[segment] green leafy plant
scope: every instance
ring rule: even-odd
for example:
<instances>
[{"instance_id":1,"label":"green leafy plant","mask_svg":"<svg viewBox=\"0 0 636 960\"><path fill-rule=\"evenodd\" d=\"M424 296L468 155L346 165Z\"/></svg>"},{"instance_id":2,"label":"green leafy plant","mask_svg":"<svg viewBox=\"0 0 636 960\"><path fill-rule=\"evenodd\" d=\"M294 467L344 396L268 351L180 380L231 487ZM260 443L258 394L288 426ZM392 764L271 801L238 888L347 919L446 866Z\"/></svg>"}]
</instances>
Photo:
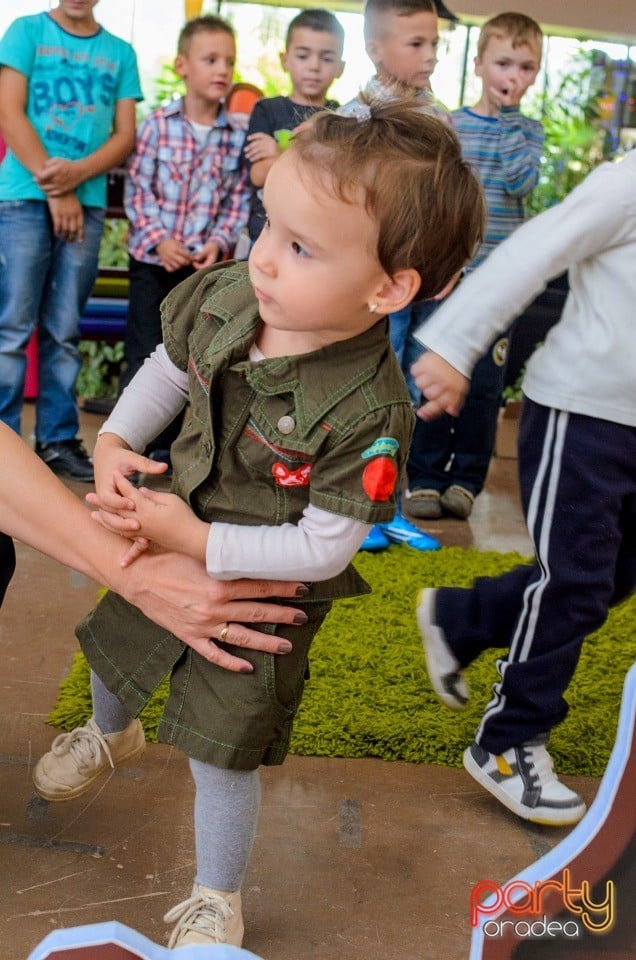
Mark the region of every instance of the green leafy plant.
<instances>
[{"instance_id":1,"label":"green leafy plant","mask_svg":"<svg viewBox=\"0 0 636 960\"><path fill-rule=\"evenodd\" d=\"M83 361L83 365L77 380L77 394L84 397L115 397L117 394L118 380L124 352L123 342L109 343L102 341L86 340L80 342L79 348Z\"/></svg>"},{"instance_id":2,"label":"green leafy plant","mask_svg":"<svg viewBox=\"0 0 636 960\"><path fill-rule=\"evenodd\" d=\"M595 166L606 157L606 134L600 123L599 102L603 92L594 69L595 52L580 51L571 61L568 70L554 90L546 90L531 102L528 112L542 122L545 133L545 142L538 185L526 200L526 215L532 216L563 200L572 189L580 183Z\"/></svg>"},{"instance_id":3,"label":"green leafy plant","mask_svg":"<svg viewBox=\"0 0 636 960\"><path fill-rule=\"evenodd\" d=\"M99 266L113 268L128 268L128 263L127 245L128 221L124 219L112 218L106 218L99 253Z\"/></svg>"}]
</instances>

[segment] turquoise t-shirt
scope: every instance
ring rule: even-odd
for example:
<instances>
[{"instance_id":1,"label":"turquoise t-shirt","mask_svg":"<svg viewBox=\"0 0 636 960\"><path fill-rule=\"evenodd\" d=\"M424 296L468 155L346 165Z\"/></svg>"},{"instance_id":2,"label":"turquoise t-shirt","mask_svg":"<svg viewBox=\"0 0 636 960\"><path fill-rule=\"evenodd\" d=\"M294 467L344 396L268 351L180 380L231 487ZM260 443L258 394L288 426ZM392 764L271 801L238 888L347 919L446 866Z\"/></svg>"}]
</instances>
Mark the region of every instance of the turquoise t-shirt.
<instances>
[{"instance_id":1,"label":"turquoise t-shirt","mask_svg":"<svg viewBox=\"0 0 636 960\"><path fill-rule=\"evenodd\" d=\"M27 114L49 155L74 160L91 154L111 136L116 102L122 99L143 100L135 54L131 45L101 28L91 37L74 36L61 28L47 12L15 19L0 41L0 65L10 67L28 77ZM11 151L8 151L0 167L0 200L47 199L34 180L32 173L21 164ZM106 206L106 174L82 182L75 192L82 205L100 207Z\"/></svg>"}]
</instances>

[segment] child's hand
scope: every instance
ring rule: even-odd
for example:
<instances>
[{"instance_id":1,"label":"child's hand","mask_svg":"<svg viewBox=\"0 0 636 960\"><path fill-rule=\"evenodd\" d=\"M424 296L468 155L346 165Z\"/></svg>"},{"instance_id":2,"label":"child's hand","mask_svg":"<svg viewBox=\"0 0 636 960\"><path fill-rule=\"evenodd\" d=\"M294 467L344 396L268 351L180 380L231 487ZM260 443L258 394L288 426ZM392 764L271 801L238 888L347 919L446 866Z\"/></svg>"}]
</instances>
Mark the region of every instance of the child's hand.
<instances>
[{"instance_id":1,"label":"child's hand","mask_svg":"<svg viewBox=\"0 0 636 960\"><path fill-rule=\"evenodd\" d=\"M87 495L87 502L101 510L115 514L124 509L133 509L134 505L127 496L122 496L113 478L115 471L125 476L137 472L160 474L167 470L167 464L157 462L132 451L120 437L112 433L104 433L98 437L93 454L95 482L96 491ZM135 529L133 526L125 529Z\"/></svg>"},{"instance_id":2,"label":"child's hand","mask_svg":"<svg viewBox=\"0 0 636 960\"><path fill-rule=\"evenodd\" d=\"M192 258L192 266L197 270L210 266L217 262L220 253L218 245L212 241L208 241Z\"/></svg>"},{"instance_id":3,"label":"child's hand","mask_svg":"<svg viewBox=\"0 0 636 960\"><path fill-rule=\"evenodd\" d=\"M123 508L117 511L117 517L101 512L97 519L116 532L133 536L147 542L151 541L167 549L183 553L204 562L210 525L198 519L188 505L178 495L161 493L143 488L137 489L131 485L121 472L114 471L113 482L123 501L132 503L132 508ZM133 547L122 561L122 565L128 565L142 551Z\"/></svg>"},{"instance_id":4,"label":"child's hand","mask_svg":"<svg viewBox=\"0 0 636 960\"><path fill-rule=\"evenodd\" d=\"M425 421L434 419L445 412L454 417L459 416L471 382L443 358L431 351L426 351L411 367L411 373L415 382L428 401L417 411L417 415Z\"/></svg>"},{"instance_id":5,"label":"child's hand","mask_svg":"<svg viewBox=\"0 0 636 960\"><path fill-rule=\"evenodd\" d=\"M282 152L275 138L265 133L253 133L248 136L244 150L245 155L252 164L262 160L277 158Z\"/></svg>"},{"instance_id":6,"label":"child's hand","mask_svg":"<svg viewBox=\"0 0 636 960\"><path fill-rule=\"evenodd\" d=\"M73 191L82 181L81 169L77 162L59 157L50 157L44 164L35 179L42 190L50 197L58 197Z\"/></svg>"},{"instance_id":7,"label":"child's hand","mask_svg":"<svg viewBox=\"0 0 636 960\"><path fill-rule=\"evenodd\" d=\"M54 235L66 242L82 242L84 238L84 219L81 204L72 192L59 197L47 197L47 202L52 220Z\"/></svg>"},{"instance_id":8,"label":"child's hand","mask_svg":"<svg viewBox=\"0 0 636 960\"><path fill-rule=\"evenodd\" d=\"M156 250L162 265L167 272L173 272L183 267L191 265L193 258L191 253L186 249L184 245L174 238L167 238L157 244Z\"/></svg>"},{"instance_id":9,"label":"child's hand","mask_svg":"<svg viewBox=\"0 0 636 960\"><path fill-rule=\"evenodd\" d=\"M519 106L522 96L525 91L514 79L510 79L506 86L498 88L492 87L489 90L489 98L497 111L506 106Z\"/></svg>"}]
</instances>

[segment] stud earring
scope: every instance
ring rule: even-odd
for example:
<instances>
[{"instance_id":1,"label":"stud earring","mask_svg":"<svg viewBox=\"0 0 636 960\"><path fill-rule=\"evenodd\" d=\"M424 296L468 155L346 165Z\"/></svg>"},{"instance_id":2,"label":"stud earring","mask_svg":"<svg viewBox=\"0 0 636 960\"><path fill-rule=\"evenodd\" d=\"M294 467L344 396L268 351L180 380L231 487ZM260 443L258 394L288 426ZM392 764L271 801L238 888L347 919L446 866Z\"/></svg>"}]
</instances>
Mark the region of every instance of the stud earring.
<instances>
[{"instance_id":1,"label":"stud earring","mask_svg":"<svg viewBox=\"0 0 636 960\"><path fill-rule=\"evenodd\" d=\"M371 303L373 304L369 304L369 311L370 313L374 313L377 309L379 304L375 303Z\"/></svg>"}]
</instances>

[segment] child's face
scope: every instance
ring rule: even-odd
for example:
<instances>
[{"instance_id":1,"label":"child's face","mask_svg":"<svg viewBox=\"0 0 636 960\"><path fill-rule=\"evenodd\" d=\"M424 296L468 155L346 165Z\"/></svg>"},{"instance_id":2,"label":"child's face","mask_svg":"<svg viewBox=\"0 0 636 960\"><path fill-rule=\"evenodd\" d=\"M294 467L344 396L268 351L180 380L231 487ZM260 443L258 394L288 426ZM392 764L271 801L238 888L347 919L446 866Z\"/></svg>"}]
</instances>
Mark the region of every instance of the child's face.
<instances>
[{"instance_id":1,"label":"child's face","mask_svg":"<svg viewBox=\"0 0 636 960\"><path fill-rule=\"evenodd\" d=\"M350 338L370 328L377 322L378 314L370 312L369 305L378 300L377 292L387 278L375 254L378 238L377 226L365 210L362 195L356 203L345 203L329 192L291 150L280 157L272 167L265 182L263 199L267 217L266 225L252 249L249 259L250 278L257 297L264 328L259 344L266 354L277 332L284 332L284 354L306 353L331 343Z\"/></svg>"},{"instance_id":2,"label":"child's face","mask_svg":"<svg viewBox=\"0 0 636 960\"><path fill-rule=\"evenodd\" d=\"M475 59L475 73L482 79L483 95L497 110L502 106L517 106L526 91L535 80L540 66L540 52L527 44L513 47L511 38L492 36L481 56Z\"/></svg>"},{"instance_id":3,"label":"child's face","mask_svg":"<svg viewBox=\"0 0 636 960\"><path fill-rule=\"evenodd\" d=\"M338 39L331 33L324 31L318 31L305 27L298 27L292 30L288 48L281 56L281 62L284 69L289 73L292 85L292 98L297 102L310 105L323 105L328 88L332 82L343 73L344 63L341 58Z\"/></svg>"},{"instance_id":4,"label":"child's face","mask_svg":"<svg viewBox=\"0 0 636 960\"><path fill-rule=\"evenodd\" d=\"M375 67L378 75L382 79L397 79L419 89L429 89L431 76L437 62L437 51L439 40L436 14L426 11L419 11L408 16L400 16L396 13L387 13L377 17L377 35L367 41L367 52Z\"/></svg>"},{"instance_id":5,"label":"child's face","mask_svg":"<svg viewBox=\"0 0 636 960\"><path fill-rule=\"evenodd\" d=\"M202 31L192 36L186 53L178 55L175 62L175 70L185 81L187 94L203 102L214 104L219 102L229 91L233 77L236 54L234 39L224 31Z\"/></svg>"}]
</instances>

